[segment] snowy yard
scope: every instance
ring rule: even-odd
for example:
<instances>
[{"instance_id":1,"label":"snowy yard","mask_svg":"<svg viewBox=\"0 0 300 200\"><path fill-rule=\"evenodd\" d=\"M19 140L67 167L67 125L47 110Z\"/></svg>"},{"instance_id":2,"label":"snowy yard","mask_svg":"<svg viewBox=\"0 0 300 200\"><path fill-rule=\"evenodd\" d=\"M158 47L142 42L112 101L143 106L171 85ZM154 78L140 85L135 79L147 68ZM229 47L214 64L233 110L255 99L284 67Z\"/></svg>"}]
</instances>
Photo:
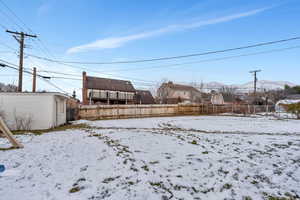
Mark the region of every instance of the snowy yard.
<instances>
[{"instance_id":1,"label":"snowy yard","mask_svg":"<svg viewBox=\"0 0 300 200\"><path fill-rule=\"evenodd\" d=\"M300 199L300 120L279 120L267 117L192 116L194 117L174 117L92 121L77 121L76 123L84 123L88 125L80 129L72 129L63 131L46 133L38 136L30 134L16 136L25 145L24 149L0 151L0 164L5 164L9 173L0 174L0 200L36 200L49 199L53 200L106 199L120 200L125 199L143 200L174 199L243 199L247 200L272 199L279 197L286 199ZM8 145L4 139L0 139L0 148Z\"/></svg>"}]
</instances>

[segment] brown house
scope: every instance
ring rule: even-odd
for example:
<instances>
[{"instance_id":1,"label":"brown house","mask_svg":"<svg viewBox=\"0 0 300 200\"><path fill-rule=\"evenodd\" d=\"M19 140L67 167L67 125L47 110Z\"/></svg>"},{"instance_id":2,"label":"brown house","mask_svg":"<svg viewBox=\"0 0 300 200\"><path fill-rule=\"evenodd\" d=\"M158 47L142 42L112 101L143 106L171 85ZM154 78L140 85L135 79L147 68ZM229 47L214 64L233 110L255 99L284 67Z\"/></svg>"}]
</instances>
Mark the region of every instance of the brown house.
<instances>
[{"instance_id":1,"label":"brown house","mask_svg":"<svg viewBox=\"0 0 300 200\"><path fill-rule=\"evenodd\" d=\"M87 77L86 72L83 72L83 82L82 97L82 101L84 105L93 104L134 104L134 96L136 91L130 81L121 80L104 78L88 76Z\"/></svg>"},{"instance_id":2,"label":"brown house","mask_svg":"<svg viewBox=\"0 0 300 200\"><path fill-rule=\"evenodd\" d=\"M136 90L135 101L136 104L155 104L155 100L152 95L150 91L146 90Z\"/></svg>"},{"instance_id":3,"label":"brown house","mask_svg":"<svg viewBox=\"0 0 300 200\"><path fill-rule=\"evenodd\" d=\"M202 103L201 92L195 88L191 86L186 85L174 84L174 83L170 81L162 84L159 88L157 92L159 103L166 104L174 104L183 102L194 103Z\"/></svg>"}]
</instances>

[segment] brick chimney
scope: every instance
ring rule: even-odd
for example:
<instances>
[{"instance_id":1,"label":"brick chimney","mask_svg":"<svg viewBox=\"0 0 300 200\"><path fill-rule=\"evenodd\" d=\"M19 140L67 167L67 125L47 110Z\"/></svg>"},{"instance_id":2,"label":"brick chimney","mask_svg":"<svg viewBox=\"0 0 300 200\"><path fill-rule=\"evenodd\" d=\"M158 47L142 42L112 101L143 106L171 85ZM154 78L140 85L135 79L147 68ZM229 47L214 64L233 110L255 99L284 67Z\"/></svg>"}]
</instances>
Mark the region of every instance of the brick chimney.
<instances>
[{"instance_id":1,"label":"brick chimney","mask_svg":"<svg viewBox=\"0 0 300 200\"><path fill-rule=\"evenodd\" d=\"M86 73L87 72L83 71L82 76L83 85L82 86L82 101L83 105L88 105L89 103L87 93L87 82Z\"/></svg>"}]
</instances>

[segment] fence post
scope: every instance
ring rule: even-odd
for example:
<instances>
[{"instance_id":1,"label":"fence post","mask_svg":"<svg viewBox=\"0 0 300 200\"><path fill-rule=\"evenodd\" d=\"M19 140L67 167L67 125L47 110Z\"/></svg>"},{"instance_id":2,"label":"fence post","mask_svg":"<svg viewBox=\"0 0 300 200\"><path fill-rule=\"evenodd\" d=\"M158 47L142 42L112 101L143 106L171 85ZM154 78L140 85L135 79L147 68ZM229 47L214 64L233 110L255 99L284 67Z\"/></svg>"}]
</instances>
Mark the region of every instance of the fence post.
<instances>
[{"instance_id":1,"label":"fence post","mask_svg":"<svg viewBox=\"0 0 300 200\"><path fill-rule=\"evenodd\" d=\"M119 105L117 105L117 118L119 119L120 118L119 109Z\"/></svg>"}]
</instances>

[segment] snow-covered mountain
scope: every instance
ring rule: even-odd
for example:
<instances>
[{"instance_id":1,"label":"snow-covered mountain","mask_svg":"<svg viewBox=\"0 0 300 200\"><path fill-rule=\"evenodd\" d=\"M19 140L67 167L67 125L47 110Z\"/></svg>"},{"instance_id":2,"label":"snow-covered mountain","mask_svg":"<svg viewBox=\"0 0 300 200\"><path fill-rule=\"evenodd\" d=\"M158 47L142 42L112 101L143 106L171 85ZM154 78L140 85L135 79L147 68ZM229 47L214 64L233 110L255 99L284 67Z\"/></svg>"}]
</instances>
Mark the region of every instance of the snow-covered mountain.
<instances>
[{"instance_id":1,"label":"snow-covered mountain","mask_svg":"<svg viewBox=\"0 0 300 200\"><path fill-rule=\"evenodd\" d=\"M257 83L257 89L262 91L265 90L269 90L284 89L284 86L286 85L293 86L297 85L287 81L273 81L263 80L259 80ZM252 80L252 82L248 82L244 84L239 85L235 85L239 88L243 88L251 90L253 90L254 85Z\"/></svg>"},{"instance_id":2,"label":"snow-covered mountain","mask_svg":"<svg viewBox=\"0 0 300 200\"><path fill-rule=\"evenodd\" d=\"M203 83L196 86L200 91L202 87L203 88L202 91L205 92L209 92L212 90L217 90L223 87L228 87L237 88L238 91L243 92L248 92L253 91L253 87L254 87L253 81L242 84L235 84L229 85L218 82L213 82ZM284 89L284 86L287 85L291 86L295 86L296 84L286 81L272 81L264 80L260 80L258 81L257 82L257 89L258 91L262 91L266 90L267 91L269 90Z\"/></svg>"}]
</instances>

